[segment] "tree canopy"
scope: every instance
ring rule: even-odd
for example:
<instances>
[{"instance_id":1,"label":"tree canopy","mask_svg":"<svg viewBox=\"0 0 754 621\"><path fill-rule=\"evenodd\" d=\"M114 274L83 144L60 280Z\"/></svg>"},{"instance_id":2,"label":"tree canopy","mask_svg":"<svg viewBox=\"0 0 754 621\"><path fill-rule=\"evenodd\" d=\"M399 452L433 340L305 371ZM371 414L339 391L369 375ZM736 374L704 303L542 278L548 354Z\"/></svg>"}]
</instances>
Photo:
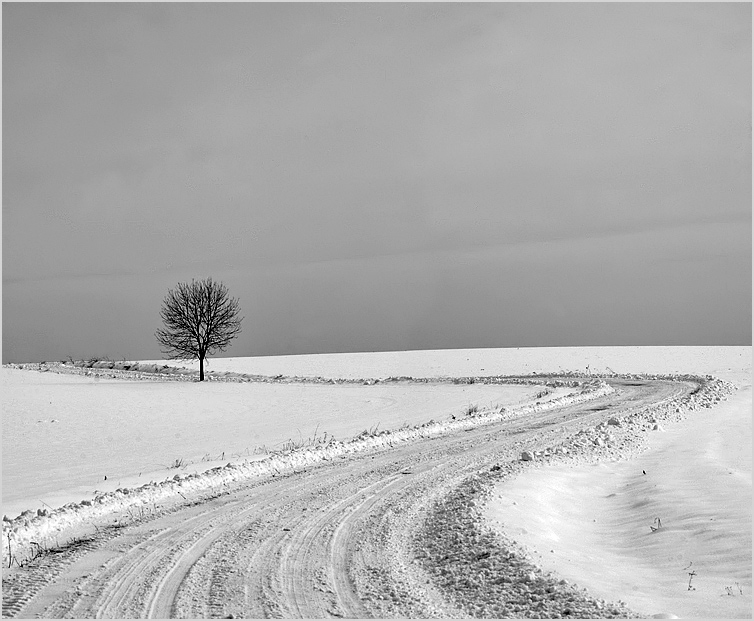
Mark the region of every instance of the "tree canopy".
<instances>
[{"instance_id":1,"label":"tree canopy","mask_svg":"<svg viewBox=\"0 0 754 621\"><path fill-rule=\"evenodd\" d=\"M231 341L241 332L238 299L231 298L225 285L210 278L197 281L192 279L191 283L178 283L175 289L169 290L163 302L160 314L165 328L158 329L155 334L164 354L173 359L189 359L198 358L200 363L200 381L204 381L204 361L207 356L225 350Z\"/></svg>"}]
</instances>

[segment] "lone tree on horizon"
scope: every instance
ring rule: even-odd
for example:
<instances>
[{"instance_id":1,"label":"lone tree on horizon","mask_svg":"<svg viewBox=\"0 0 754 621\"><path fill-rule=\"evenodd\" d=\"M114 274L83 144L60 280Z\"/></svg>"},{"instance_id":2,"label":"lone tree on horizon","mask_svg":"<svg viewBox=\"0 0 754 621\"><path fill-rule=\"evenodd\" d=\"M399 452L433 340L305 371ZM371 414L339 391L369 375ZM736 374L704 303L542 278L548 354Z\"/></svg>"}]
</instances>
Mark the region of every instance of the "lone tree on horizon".
<instances>
[{"instance_id":1,"label":"lone tree on horizon","mask_svg":"<svg viewBox=\"0 0 754 621\"><path fill-rule=\"evenodd\" d=\"M155 335L162 348L163 353L172 359L189 359L198 358L200 363L200 381L204 380L204 358L218 351L224 351L230 343L241 331L238 300L229 296L227 286L210 278L198 281L192 279L191 283L178 283L177 287L168 291L160 312L165 327L158 330Z\"/></svg>"}]
</instances>

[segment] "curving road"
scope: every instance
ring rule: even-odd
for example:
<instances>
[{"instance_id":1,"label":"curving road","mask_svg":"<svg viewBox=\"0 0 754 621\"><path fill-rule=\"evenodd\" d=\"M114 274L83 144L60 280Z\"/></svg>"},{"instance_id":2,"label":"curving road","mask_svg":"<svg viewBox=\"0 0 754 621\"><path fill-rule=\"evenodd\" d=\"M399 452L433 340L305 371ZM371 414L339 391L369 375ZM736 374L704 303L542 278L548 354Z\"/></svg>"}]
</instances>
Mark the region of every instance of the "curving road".
<instances>
[{"instance_id":1,"label":"curving road","mask_svg":"<svg viewBox=\"0 0 754 621\"><path fill-rule=\"evenodd\" d=\"M215 497L193 500L126 527L101 529L89 539L6 574L3 581L3 612L6 617L146 618L375 617L453 617L469 615L438 587L412 553L412 539L430 509L475 472L493 465L517 461L520 452L557 444L619 412L623 414L689 394L698 387L693 381L608 379L617 391L593 401L399 446L383 451L348 455L298 472L219 491Z\"/></svg>"}]
</instances>

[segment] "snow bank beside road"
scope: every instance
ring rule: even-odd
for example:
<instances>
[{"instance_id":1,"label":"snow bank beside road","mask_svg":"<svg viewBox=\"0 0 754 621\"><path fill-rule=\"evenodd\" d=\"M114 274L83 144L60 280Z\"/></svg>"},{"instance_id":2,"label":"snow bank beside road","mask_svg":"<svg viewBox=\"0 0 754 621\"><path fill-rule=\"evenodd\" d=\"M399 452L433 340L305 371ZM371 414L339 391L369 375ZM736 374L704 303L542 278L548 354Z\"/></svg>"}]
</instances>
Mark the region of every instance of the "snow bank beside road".
<instances>
[{"instance_id":1,"label":"snow bank beside road","mask_svg":"<svg viewBox=\"0 0 754 621\"><path fill-rule=\"evenodd\" d=\"M436 436L498 421L507 420L590 400L612 393L614 388L595 379L568 395L515 408L482 409L473 416L455 420L435 421L391 431L377 431L361 434L349 442L330 441L315 446L280 452L260 461L235 463L200 473L187 475L177 474L161 482L151 482L134 489L122 489L98 495L94 499L66 505L54 510L26 511L13 520L3 517L3 562L8 563L9 550L20 561L33 553L34 542L45 547L53 547L70 532L76 532L84 526L96 524L113 524L113 520L123 523L137 516L156 510L158 504L177 502L180 497L217 493L227 485L256 478L277 475L323 461L344 457L351 453L389 448L395 444Z\"/></svg>"},{"instance_id":2,"label":"snow bank beside road","mask_svg":"<svg viewBox=\"0 0 754 621\"><path fill-rule=\"evenodd\" d=\"M728 382L710 383L702 395L659 416L644 417L642 424L601 425L579 434L568 455L554 453L546 464L537 464L496 486L484 517L504 538L513 538L533 554L537 565L585 588L593 595L610 600L622 599L631 609L647 614L671 613L681 617L751 618L751 384L748 370L738 378L745 380L736 393ZM599 446L603 459L588 450ZM648 448L630 460L624 459L644 447Z\"/></svg>"},{"instance_id":3,"label":"snow bank beside road","mask_svg":"<svg viewBox=\"0 0 754 621\"><path fill-rule=\"evenodd\" d=\"M290 444L325 436L346 441L366 429L391 429L459 415L469 407L495 404L511 407L531 399L544 390L542 386L526 384L441 384L394 382L367 385L293 382L288 380L191 382L191 375L167 376L173 381L159 381L163 374L46 364L26 366L24 370L7 366L0 371L3 396L3 513L14 517L25 509L52 508L121 487L134 487L175 474L206 469L232 461L259 459Z\"/></svg>"},{"instance_id":4,"label":"snow bank beside road","mask_svg":"<svg viewBox=\"0 0 754 621\"><path fill-rule=\"evenodd\" d=\"M553 574L545 553L534 558L530 550L521 546L521 532L540 525L544 528L553 525L553 538L572 537L571 543L580 552L591 556L592 570L611 583L620 567L612 557L606 558L599 548L591 548L588 540L580 538L595 502L589 488L577 491L579 508L545 502L538 505L530 503L520 512L519 530L512 530L505 516L511 515L499 509L498 500L508 509L511 505L510 498L493 500L483 510L484 500L501 494L531 472L546 472L546 467L535 471L531 466L557 462L580 463L624 456L640 450L647 435L658 424L680 420L690 411L707 411L723 402L734 390L734 385L714 378L699 378L700 390L695 394L674 399L615 417L615 424L601 423L578 434L571 440L545 447L536 452L536 460L497 464L469 478L451 494L433 507L415 542L415 553L438 587L470 615L496 618L523 617L622 618L636 616L627 606L631 583L618 583L607 596L598 589L583 592L584 583L573 585L567 575ZM524 494L538 495L537 481L530 478L523 486ZM558 516L558 507L565 508L567 516L562 523ZM558 547L541 533L537 541ZM496 532L489 529L489 524L496 526ZM579 515L573 524L568 519Z\"/></svg>"}]
</instances>

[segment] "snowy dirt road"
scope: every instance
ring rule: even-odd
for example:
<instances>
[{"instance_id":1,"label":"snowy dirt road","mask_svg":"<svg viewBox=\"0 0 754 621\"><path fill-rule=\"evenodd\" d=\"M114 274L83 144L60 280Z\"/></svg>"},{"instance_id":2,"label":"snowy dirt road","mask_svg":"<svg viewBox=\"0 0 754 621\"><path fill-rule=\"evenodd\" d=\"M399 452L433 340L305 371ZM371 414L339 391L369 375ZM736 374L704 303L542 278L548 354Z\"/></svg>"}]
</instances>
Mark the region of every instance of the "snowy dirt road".
<instances>
[{"instance_id":1,"label":"snowy dirt road","mask_svg":"<svg viewBox=\"0 0 754 621\"><path fill-rule=\"evenodd\" d=\"M619 604L605 604L536 570L525 557L500 541L491 543L475 516L487 488L522 467L521 451L534 452L575 442L578 433L616 416L637 419L662 407L673 411L700 387L690 379L607 378L615 392L593 400L379 450L348 454L288 474L231 486L163 508L130 524L100 524L94 533L5 573L3 584L3 612L5 617L145 618L380 617L538 616L625 617L632 614ZM480 562L477 575L452 576L469 554ZM454 503L453 520L444 519L442 508Z\"/></svg>"}]
</instances>

